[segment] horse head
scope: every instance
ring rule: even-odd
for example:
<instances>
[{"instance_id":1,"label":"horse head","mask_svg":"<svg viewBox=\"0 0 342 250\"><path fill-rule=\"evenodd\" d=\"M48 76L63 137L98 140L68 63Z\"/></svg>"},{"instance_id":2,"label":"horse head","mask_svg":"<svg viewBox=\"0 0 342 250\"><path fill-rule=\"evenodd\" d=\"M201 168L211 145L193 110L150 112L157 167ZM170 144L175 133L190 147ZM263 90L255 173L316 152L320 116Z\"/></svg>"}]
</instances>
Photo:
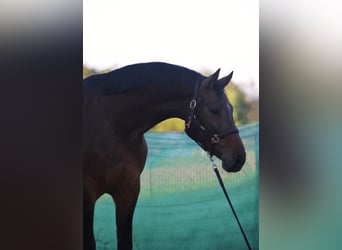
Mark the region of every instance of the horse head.
<instances>
[{"instance_id":1,"label":"horse head","mask_svg":"<svg viewBox=\"0 0 342 250\"><path fill-rule=\"evenodd\" d=\"M200 81L196 84L195 91L192 99L190 102L190 109L189 120L187 121L185 130L189 137L196 141L201 147L211 155L215 155L222 160L222 165L223 169L229 172L236 172L240 170L245 162L246 156L244 146L240 137L233 118L233 107L229 101L224 90L232 78L233 72L227 76L220 79L218 79L219 71L218 69L214 74Z\"/></svg>"}]
</instances>

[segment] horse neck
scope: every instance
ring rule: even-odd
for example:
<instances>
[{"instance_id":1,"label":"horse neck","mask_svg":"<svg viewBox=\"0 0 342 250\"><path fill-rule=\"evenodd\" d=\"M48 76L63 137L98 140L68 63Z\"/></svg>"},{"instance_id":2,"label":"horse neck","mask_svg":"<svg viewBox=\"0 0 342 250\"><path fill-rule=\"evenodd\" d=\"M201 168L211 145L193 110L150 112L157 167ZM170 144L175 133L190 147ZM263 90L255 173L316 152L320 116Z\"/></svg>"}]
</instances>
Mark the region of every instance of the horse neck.
<instances>
[{"instance_id":1,"label":"horse neck","mask_svg":"<svg viewBox=\"0 0 342 250\"><path fill-rule=\"evenodd\" d=\"M148 89L142 92L137 91L132 93L126 97L127 103L127 109L123 107L116 121L117 127L120 131L120 135L126 138L140 136L142 135L151 128L160 122L169 118L178 118L186 120L189 115L189 103L194 92L195 82L193 84L189 84L185 87L180 88L177 93L168 91L161 87L152 86Z\"/></svg>"}]
</instances>

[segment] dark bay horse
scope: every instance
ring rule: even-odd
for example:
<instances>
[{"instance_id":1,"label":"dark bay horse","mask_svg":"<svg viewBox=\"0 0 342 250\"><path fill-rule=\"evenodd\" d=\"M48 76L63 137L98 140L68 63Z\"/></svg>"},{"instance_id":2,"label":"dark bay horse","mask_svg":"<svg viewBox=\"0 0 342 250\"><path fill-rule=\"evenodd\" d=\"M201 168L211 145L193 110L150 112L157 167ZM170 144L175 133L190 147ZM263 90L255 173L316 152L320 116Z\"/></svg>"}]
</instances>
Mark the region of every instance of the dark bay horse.
<instances>
[{"instance_id":1,"label":"dark bay horse","mask_svg":"<svg viewBox=\"0 0 342 250\"><path fill-rule=\"evenodd\" d=\"M232 77L232 73L218 80L219 70L208 77L186 68L164 63L144 63L127 66L108 73L91 76L84 80L84 152L83 159L84 171L83 204L83 249L95 249L95 242L93 232L93 221L95 202L102 194L107 193L113 197L116 209L116 221L118 250L132 249L132 225L133 215L140 188L140 175L143 170L147 154L147 145L144 137L144 133L158 123L168 118L175 117L185 120L185 132L206 151L222 160L222 166L226 171L233 172L239 171L245 162L245 150L232 117L233 108L225 95L224 88L230 81Z\"/></svg>"}]
</instances>

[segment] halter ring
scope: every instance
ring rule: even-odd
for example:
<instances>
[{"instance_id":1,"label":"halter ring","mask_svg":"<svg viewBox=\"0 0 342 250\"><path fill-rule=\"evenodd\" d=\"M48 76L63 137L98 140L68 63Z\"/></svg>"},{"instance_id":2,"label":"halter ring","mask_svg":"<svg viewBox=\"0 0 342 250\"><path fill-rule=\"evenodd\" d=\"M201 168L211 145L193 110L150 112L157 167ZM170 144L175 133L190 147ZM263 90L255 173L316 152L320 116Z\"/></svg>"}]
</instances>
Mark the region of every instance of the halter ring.
<instances>
[{"instance_id":1,"label":"halter ring","mask_svg":"<svg viewBox=\"0 0 342 250\"><path fill-rule=\"evenodd\" d=\"M191 100L189 107L190 105L190 109L195 109L195 108L197 104L196 100Z\"/></svg>"}]
</instances>

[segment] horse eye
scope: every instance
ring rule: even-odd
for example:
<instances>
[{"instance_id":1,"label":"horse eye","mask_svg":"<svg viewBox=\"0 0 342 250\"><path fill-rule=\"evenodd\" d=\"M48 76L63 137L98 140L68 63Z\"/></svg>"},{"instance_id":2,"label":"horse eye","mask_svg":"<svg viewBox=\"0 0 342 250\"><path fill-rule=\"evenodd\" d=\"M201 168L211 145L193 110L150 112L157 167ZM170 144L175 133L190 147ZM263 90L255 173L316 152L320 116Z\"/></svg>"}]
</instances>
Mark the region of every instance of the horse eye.
<instances>
[{"instance_id":1,"label":"horse eye","mask_svg":"<svg viewBox=\"0 0 342 250\"><path fill-rule=\"evenodd\" d=\"M212 107L211 109L210 107L210 111L214 114L219 114L219 108L215 107Z\"/></svg>"}]
</instances>

